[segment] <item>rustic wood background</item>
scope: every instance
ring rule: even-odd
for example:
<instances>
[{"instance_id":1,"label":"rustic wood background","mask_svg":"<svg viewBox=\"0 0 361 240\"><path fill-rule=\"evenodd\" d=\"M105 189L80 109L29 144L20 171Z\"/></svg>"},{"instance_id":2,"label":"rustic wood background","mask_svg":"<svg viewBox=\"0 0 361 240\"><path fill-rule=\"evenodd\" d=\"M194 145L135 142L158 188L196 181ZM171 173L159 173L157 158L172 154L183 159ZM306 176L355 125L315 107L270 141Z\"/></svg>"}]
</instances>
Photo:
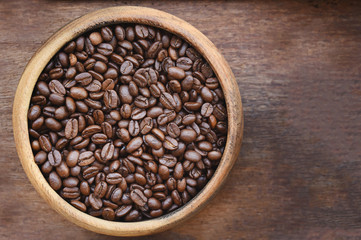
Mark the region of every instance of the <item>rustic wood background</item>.
<instances>
[{"instance_id":1,"label":"rustic wood background","mask_svg":"<svg viewBox=\"0 0 361 240\"><path fill-rule=\"evenodd\" d=\"M123 5L138 5L152 7L169 12L188 21L211 39L227 59L235 74L243 100L245 115L244 141L239 158L224 188L210 204L195 217L173 230L152 236L146 239L361 239L361 5L360 1L317 0L303 1L186 1L46 1L34 0L10 1L0 0L0 7L0 222L0 239L118 239L114 237L95 234L72 224L53 211L34 190L23 171L17 156L13 139L11 119L13 98L19 79L26 64L34 53L51 34L68 22L91 11L105 7Z\"/></svg>"}]
</instances>

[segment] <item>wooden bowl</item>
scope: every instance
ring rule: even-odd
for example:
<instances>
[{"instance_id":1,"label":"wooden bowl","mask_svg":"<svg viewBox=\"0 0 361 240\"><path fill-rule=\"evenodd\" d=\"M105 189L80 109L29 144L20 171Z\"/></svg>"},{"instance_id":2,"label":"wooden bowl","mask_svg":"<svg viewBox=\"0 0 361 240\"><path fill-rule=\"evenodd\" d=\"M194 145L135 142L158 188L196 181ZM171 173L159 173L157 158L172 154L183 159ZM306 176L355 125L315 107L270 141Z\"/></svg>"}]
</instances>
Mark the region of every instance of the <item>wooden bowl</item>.
<instances>
[{"instance_id":1,"label":"wooden bowl","mask_svg":"<svg viewBox=\"0 0 361 240\"><path fill-rule=\"evenodd\" d=\"M58 31L37 51L28 64L20 80L16 93L13 108L13 123L15 142L19 158L26 173L33 186L52 208L72 222L91 231L104 234L118 236L137 236L157 233L168 229L190 217L200 210L215 194L220 189L237 158L240 150L243 132L243 115L241 98L235 78L229 66L212 42L199 31L188 23L170 14L153 9L140 7L114 7L100 10L90 13L73 21ZM50 186L35 163L29 137L27 115L32 92L38 78L44 68L49 61L66 43L87 31L107 25L124 22L138 23L152 26L166 30L183 38L196 48L210 64L219 80L223 89L228 113L228 136L224 152L219 165L214 175L201 192L183 207L171 213L155 219L138 222L113 222L91 216L76 209L59 196Z\"/></svg>"}]
</instances>

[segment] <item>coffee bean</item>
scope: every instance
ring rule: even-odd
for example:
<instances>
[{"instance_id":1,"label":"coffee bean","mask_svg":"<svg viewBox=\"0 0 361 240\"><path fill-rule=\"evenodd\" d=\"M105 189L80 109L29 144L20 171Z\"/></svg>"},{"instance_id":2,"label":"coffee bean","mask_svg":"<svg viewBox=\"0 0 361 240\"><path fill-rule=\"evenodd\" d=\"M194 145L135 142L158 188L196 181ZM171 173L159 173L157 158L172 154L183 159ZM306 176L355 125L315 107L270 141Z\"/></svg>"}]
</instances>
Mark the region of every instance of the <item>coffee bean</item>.
<instances>
[{"instance_id":1,"label":"coffee bean","mask_svg":"<svg viewBox=\"0 0 361 240\"><path fill-rule=\"evenodd\" d=\"M168 109L175 109L176 105L176 104L172 96L168 93L164 92L165 93L162 93L159 99L160 103L162 103L163 106Z\"/></svg>"},{"instance_id":2,"label":"coffee bean","mask_svg":"<svg viewBox=\"0 0 361 240\"><path fill-rule=\"evenodd\" d=\"M126 151L129 153L132 153L133 152L143 144L143 139L140 137L136 137L134 138L128 143L126 147Z\"/></svg>"},{"instance_id":3,"label":"coffee bean","mask_svg":"<svg viewBox=\"0 0 361 240\"><path fill-rule=\"evenodd\" d=\"M50 185L55 191L59 190L62 186L62 182L61 179L58 174L54 171L50 173L49 176L48 180Z\"/></svg>"},{"instance_id":4,"label":"coffee bean","mask_svg":"<svg viewBox=\"0 0 361 240\"><path fill-rule=\"evenodd\" d=\"M177 138L180 134L181 132L177 124L173 122L172 122L168 124L167 127L167 132L169 136L173 138Z\"/></svg>"},{"instance_id":5,"label":"coffee bean","mask_svg":"<svg viewBox=\"0 0 361 240\"><path fill-rule=\"evenodd\" d=\"M176 150L178 147L178 141L175 139L168 136L166 136L164 141L163 143L163 147L169 150Z\"/></svg>"},{"instance_id":6,"label":"coffee bean","mask_svg":"<svg viewBox=\"0 0 361 240\"><path fill-rule=\"evenodd\" d=\"M85 86L91 83L93 79L91 74L87 72L83 72L75 76L75 80L81 84L83 86Z\"/></svg>"},{"instance_id":7,"label":"coffee bean","mask_svg":"<svg viewBox=\"0 0 361 240\"><path fill-rule=\"evenodd\" d=\"M207 117L209 117L213 112L213 106L209 103L205 103L202 105L201 112L202 116Z\"/></svg>"},{"instance_id":8,"label":"coffee bean","mask_svg":"<svg viewBox=\"0 0 361 240\"><path fill-rule=\"evenodd\" d=\"M97 133L100 133L102 130L100 126L96 125L91 125L89 126L82 131L82 137L85 138L91 137L93 135Z\"/></svg>"},{"instance_id":9,"label":"coffee bean","mask_svg":"<svg viewBox=\"0 0 361 240\"><path fill-rule=\"evenodd\" d=\"M110 160L113 156L114 152L114 145L110 143L108 143L104 145L101 152L101 157L104 162L106 162Z\"/></svg>"},{"instance_id":10,"label":"coffee bean","mask_svg":"<svg viewBox=\"0 0 361 240\"><path fill-rule=\"evenodd\" d=\"M89 203L93 209L98 210L103 206L103 203L101 199L97 197L96 197L94 193L93 193L89 195Z\"/></svg>"},{"instance_id":11,"label":"coffee bean","mask_svg":"<svg viewBox=\"0 0 361 240\"><path fill-rule=\"evenodd\" d=\"M36 164L40 165L44 163L47 159L47 155L46 152L42 151L40 151L35 155L34 159Z\"/></svg>"},{"instance_id":12,"label":"coffee bean","mask_svg":"<svg viewBox=\"0 0 361 240\"><path fill-rule=\"evenodd\" d=\"M78 133L78 120L76 119L70 119L67 123L65 129L65 137L68 139L72 139L76 137Z\"/></svg>"},{"instance_id":13,"label":"coffee bean","mask_svg":"<svg viewBox=\"0 0 361 240\"><path fill-rule=\"evenodd\" d=\"M139 206L144 206L147 202L147 198L145 197L143 192L138 189L134 189L136 190L131 191L130 196L133 202Z\"/></svg>"},{"instance_id":14,"label":"coffee bean","mask_svg":"<svg viewBox=\"0 0 361 240\"><path fill-rule=\"evenodd\" d=\"M185 152L184 157L187 160L194 162L200 161L202 157L201 156L199 153L193 150L189 150Z\"/></svg>"},{"instance_id":15,"label":"coffee bean","mask_svg":"<svg viewBox=\"0 0 361 240\"><path fill-rule=\"evenodd\" d=\"M111 45L108 43L100 43L97 47L97 51L101 54L107 56L108 56L113 52L113 48L112 45Z\"/></svg>"},{"instance_id":16,"label":"coffee bean","mask_svg":"<svg viewBox=\"0 0 361 240\"><path fill-rule=\"evenodd\" d=\"M108 185L107 184L105 181L101 181L97 184L96 185L94 191L94 196L99 198L103 198L105 195L106 194Z\"/></svg>"},{"instance_id":17,"label":"coffee bean","mask_svg":"<svg viewBox=\"0 0 361 240\"><path fill-rule=\"evenodd\" d=\"M138 135L140 131L140 126L138 122L138 121L131 120L129 123L128 130L130 135L134 137Z\"/></svg>"},{"instance_id":18,"label":"coffee bean","mask_svg":"<svg viewBox=\"0 0 361 240\"><path fill-rule=\"evenodd\" d=\"M131 117L134 120L139 120L143 119L146 115L146 110L144 109L139 108L135 108L132 112Z\"/></svg>"},{"instance_id":19,"label":"coffee bean","mask_svg":"<svg viewBox=\"0 0 361 240\"><path fill-rule=\"evenodd\" d=\"M58 150L54 150L48 153L48 160L51 166L56 167L60 165L62 160L62 158L61 154Z\"/></svg>"},{"instance_id":20,"label":"coffee bean","mask_svg":"<svg viewBox=\"0 0 361 240\"><path fill-rule=\"evenodd\" d=\"M85 151L85 152L80 153L78 160L78 165L81 166L87 166L91 164L95 161L95 158L93 152L89 151Z\"/></svg>"},{"instance_id":21,"label":"coffee bean","mask_svg":"<svg viewBox=\"0 0 361 240\"><path fill-rule=\"evenodd\" d=\"M85 204L77 200L72 200L70 203L76 208L81 211L83 212L87 212L86 211L87 208Z\"/></svg>"},{"instance_id":22,"label":"coffee bean","mask_svg":"<svg viewBox=\"0 0 361 240\"><path fill-rule=\"evenodd\" d=\"M63 95L67 94L66 93L66 91L64 87L60 81L56 80L53 80L49 82L49 88L52 93L57 93Z\"/></svg>"},{"instance_id":23,"label":"coffee bean","mask_svg":"<svg viewBox=\"0 0 361 240\"><path fill-rule=\"evenodd\" d=\"M164 165L168 167L169 168L171 168L175 166L177 162L176 156L175 158L173 155L169 154L165 154L163 157L159 158L159 163Z\"/></svg>"},{"instance_id":24,"label":"coffee bean","mask_svg":"<svg viewBox=\"0 0 361 240\"><path fill-rule=\"evenodd\" d=\"M167 73L168 71L168 77L172 79L182 80L185 76L185 73L183 69L178 67L169 67Z\"/></svg>"}]
</instances>

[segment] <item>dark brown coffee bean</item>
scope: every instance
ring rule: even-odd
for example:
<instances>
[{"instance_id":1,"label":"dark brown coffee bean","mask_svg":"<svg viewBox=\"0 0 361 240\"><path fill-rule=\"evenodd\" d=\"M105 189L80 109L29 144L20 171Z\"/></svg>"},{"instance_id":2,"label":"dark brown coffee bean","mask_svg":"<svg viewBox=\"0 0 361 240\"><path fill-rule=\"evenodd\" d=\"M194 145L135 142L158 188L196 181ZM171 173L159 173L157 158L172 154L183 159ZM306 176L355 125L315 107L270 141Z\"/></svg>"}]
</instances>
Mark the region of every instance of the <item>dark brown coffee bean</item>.
<instances>
[{"instance_id":1,"label":"dark brown coffee bean","mask_svg":"<svg viewBox=\"0 0 361 240\"><path fill-rule=\"evenodd\" d=\"M140 126L138 122L138 121L131 120L129 123L128 130L130 135L134 137L137 136L140 132Z\"/></svg>"},{"instance_id":2,"label":"dark brown coffee bean","mask_svg":"<svg viewBox=\"0 0 361 240\"><path fill-rule=\"evenodd\" d=\"M173 167L176 165L177 161L176 157L172 156L174 155L169 154L165 154L163 157L159 158L159 163L168 167L168 168L172 168Z\"/></svg>"},{"instance_id":3,"label":"dark brown coffee bean","mask_svg":"<svg viewBox=\"0 0 361 240\"><path fill-rule=\"evenodd\" d=\"M109 173L106 177L106 182L110 184L119 184L122 180L123 177L122 176L120 173Z\"/></svg>"},{"instance_id":4,"label":"dark brown coffee bean","mask_svg":"<svg viewBox=\"0 0 361 240\"><path fill-rule=\"evenodd\" d=\"M128 143L126 147L126 151L129 153L131 153L141 146L143 143L143 139L140 137L136 137L134 138Z\"/></svg>"},{"instance_id":5,"label":"dark brown coffee bean","mask_svg":"<svg viewBox=\"0 0 361 240\"><path fill-rule=\"evenodd\" d=\"M118 107L118 106L120 102L119 98L117 94L114 90L108 90L104 93L104 97L103 99L105 106L112 109Z\"/></svg>"},{"instance_id":6,"label":"dark brown coffee bean","mask_svg":"<svg viewBox=\"0 0 361 240\"><path fill-rule=\"evenodd\" d=\"M100 126L96 125L91 125L89 126L82 131L82 137L85 138L91 137L93 135L97 133L100 133L102 130Z\"/></svg>"},{"instance_id":7,"label":"dark brown coffee bean","mask_svg":"<svg viewBox=\"0 0 361 240\"><path fill-rule=\"evenodd\" d=\"M58 174L54 171L49 174L49 176L48 181L50 185L55 191L59 190L62 186L62 182L61 179Z\"/></svg>"},{"instance_id":8,"label":"dark brown coffee bean","mask_svg":"<svg viewBox=\"0 0 361 240\"><path fill-rule=\"evenodd\" d=\"M222 155L223 154L219 151L210 151L207 156L209 160L213 161L217 161L221 159Z\"/></svg>"},{"instance_id":9,"label":"dark brown coffee bean","mask_svg":"<svg viewBox=\"0 0 361 240\"><path fill-rule=\"evenodd\" d=\"M210 151L214 148L213 147L211 143L206 141L202 141L198 143L198 148L201 150L209 152Z\"/></svg>"},{"instance_id":10,"label":"dark brown coffee bean","mask_svg":"<svg viewBox=\"0 0 361 240\"><path fill-rule=\"evenodd\" d=\"M63 185L66 187L76 187L78 185L79 181L79 179L75 177L69 177L63 180Z\"/></svg>"},{"instance_id":11,"label":"dark brown coffee bean","mask_svg":"<svg viewBox=\"0 0 361 240\"><path fill-rule=\"evenodd\" d=\"M107 207L103 209L102 213L102 217L107 220L110 220L111 221L115 219L115 213L113 209L109 207Z\"/></svg>"},{"instance_id":12,"label":"dark brown coffee bean","mask_svg":"<svg viewBox=\"0 0 361 240\"><path fill-rule=\"evenodd\" d=\"M77 200L73 200L70 202L72 206L73 206L79 210L83 212L87 212L86 211L87 208L85 204Z\"/></svg>"},{"instance_id":13,"label":"dark brown coffee bean","mask_svg":"<svg viewBox=\"0 0 361 240\"><path fill-rule=\"evenodd\" d=\"M201 156L199 153L193 150L189 150L184 153L184 158L187 160L194 162L200 161L202 157Z\"/></svg>"},{"instance_id":14,"label":"dark brown coffee bean","mask_svg":"<svg viewBox=\"0 0 361 240\"><path fill-rule=\"evenodd\" d=\"M209 117L213 112L213 106L209 103L205 103L202 105L201 112L202 116L207 117Z\"/></svg>"},{"instance_id":15,"label":"dark brown coffee bean","mask_svg":"<svg viewBox=\"0 0 361 240\"><path fill-rule=\"evenodd\" d=\"M119 218L124 216L128 214L132 209L132 205L124 205L120 207L115 211L117 212L115 212L117 217L119 217Z\"/></svg>"},{"instance_id":16,"label":"dark brown coffee bean","mask_svg":"<svg viewBox=\"0 0 361 240\"><path fill-rule=\"evenodd\" d=\"M139 120L143 119L146 115L146 110L144 109L139 108L135 108L132 112L131 117L134 120Z\"/></svg>"},{"instance_id":17,"label":"dark brown coffee bean","mask_svg":"<svg viewBox=\"0 0 361 240\"><path fill-rule=\"evenodd\" d=\"M130 93L129 91L129 87L127 85L123 85L119 87L119 95L121 103L126 104L131 104L133 100L133 98Z\"/></svg>"},{"instance_id":18,"label":"dark brown coffee bean","mask_svg":"<svg viewBox=\"0 0 361 240\"><path fill-rule=\"evenodd\" d=\"M78 133L78 120L76 119L70 119L67 123L65 127L65 137L68 139L72 139L76 137Z\"/></svg>"},{"instance_id":19,"label":"dark brown coffee bean","mask_svg":"<svg viewBox=\"0 0 361 240\"><path fill-rule=\"evenodd\" d=\"M94 191L94 196L99 198L103 198L105 195L106 194L108 185L107 184L105 181L101 181L97 184L96 185Z\"/></svg>"},{"instance_id":20,"label":"dark brown coffee bean","mask_svg":"<svg viewBox=\"0 0 361 240\"><path fill-rule=\"evenodd\" d=\"M92 75L91 74L87 72L82 72L84 73L81 73L75 76L75 80L81 84L81 85L85 86L91 83L93 79Z\"/></svg>"},{"instance_id":21,"label":"dark brown coffee bean","mask_svg":"<svg viewBox=\"0 0 361 240\"><path fill-rule=\"evenodd\" d=\"M112 159L114 152L114 145L112 143L108 143L104 145L101 152L101 157L104 162L106 162L110 160L111 159Z\"/></svg>"},{"instance_id":22,"label":"dark brown coffee bean","mask_svg":"<svg viewBox=\"0 0 361 240\"><path fill-rule=\"evenodd\" d=\"M147 198L145 197L143 192L138 189L134 189L130 194L130 198L131 198L133 202L139 206L144 206L147 202Z\"/></svg>"},{"instance_id":23,"label":"dark brown coffee bean","mask_svg":"<svg viewBox=\"0 0 361 240\"><path fill-rule=\"evenodd\" d=\"M181 133L181 131L176 123L172 122L167 125L167 132L169 136L173 138L177 138Z\"/></svg>"},{"instance_id":24,"label":"dark brown coffee bean","mask_svg":"<svg viewBox=\"0 0 361 240\"><path fill-rule=\"evenodd\" d=\"M133 63L130 61L124 61L121 66L120 68L120 72L124 75L129 75L133 70Z\"/></svg>"},{"instance_id":25,"label":"dark brown coffee bean","mask_svg":"<svg viewBox=\"0 0 361 240\"><path fill-rule=\"evenodd\" d=\"M192 129L182 129L180 132L180 137L179 135L180 140L181 140L187 143L190 143L196 140L197 135L195 131Z\"/></svg>"},{"instance_id":26,"label":"dark brown coffee bean","mask_svg":"<svg viewBox=\"0 0 361 240\"><path fill-rule=\"evenodd\" d=\"M167 180L169 177L169 173L170 175L169 169L168 167L164 165L160 165L158 169L158 173L162 180Z\"/></svg>"},{"instance_id":27,"label":"dark brown coffee bean","mask_svg":"<svg viewBox=\"0 0 361 240\"><path fill-rule=\"evenodd\" d=\"M49 88L52 93L57 93L63 95L67 94L66 93L66 91L64 87L60 81L56 80L53 80L49 82Z\"/></svg>"},{"instance_id":28,"label":"dark brown coffee bean","mask_svg":"<svg viewBox=\"0 0 361 240\"><path fill-rule=\"evenodd\" d=\"M181 80L185 78L185 73L183 69L178 67L169 67L167 73L168 71L168 76L170 79L174 79Z\"/></svg>"},{"instance_id":29,"label":"dark brown coffee bean","mask_svg":"<svg viewBox=\"0 0 361 240\"><path fill-rule=\"evenodd\" d=\"M147 117L143 119L140 124L140 130L141 134L145 135L145 134L149 133L152 130L153 126L153 122L152 118L148 117Z\"/></svg>"},{"instance_id":30,"label":"dark brown coffee bean","mask_svg":"<svg viewBox=\"0 0 361 240\"><path fill-rule=\"evenodd\" d=\"M106 143L108 138L105 134L101 133L96 133L98 134L94 134L91 138L92 142L96 144L104 144Z\"/></svg>"},{"instance_id":31,"label":"dark brown coffee bean","mask_svg":"<svg viewBox=\"0 0 361 240\"><path fill-rule=\"evenodd\" d=\"M162 146L162 142L157 139L157 138L153 136L155 135L149 134L148 134L144 136L144 140L146 144L150 146L152 148L157 150L161 148Z\"/></svg>"},{"instance_id":32,"label":"dark brown coffee bean","mask_svg":"<svg viewBox=\"0 0 361 240\"><path fill-rule=\"evenodd\" d=\"M159 99L160 103L162 103L162 104L165 108L173 110L174 108L175 110L176 104L172 96L168 93L164 92L165 93L162 93Z\"/></svg>"},{"instance_id":33,"label":"dark brown coffee bean","mask_svg":"<svg viewBox=\"0 0 361 240\"><path fill-rule=\"evenodd\" d=\"M46 152L42 151L40 151L35 155L34 159L36 164L40 165L44 163L47 159L47 155Z\"/></svg>"},{"instance_id":34,"label":"dark brown coffee bean","mask_svg":"<svg viewBox=\"0 0 361 240\"><path fill-rule=\"evenodd\" d=\"M181 57L177 59L176 66L179 68L184 69L182 70L187 71L191 69L193 64L192 60L190 58L186 57Z\"/></svg>"},{"instance_id":35,"label":"dark brown coffee bean","mask_svg":"<svg viewBox=\"0 0 361 240\"><path fill-rule=\"evenodd\" d=\"M100 43L97 47L97 51L101 54L107 56L111 55L112 51L113 53L113 49L112 45L111 45L108 43Z\"/></svg>"},{"instance_id":36,"label":"dark brown coffee bean","mask_svg":"<svg viewBox=\"0 0 361 240\"><path fill-rule=\"evenodd\" d=\"M80 153L78 160L78 165L81 166L87 166L91 164L95 161L95 158L93 152L89 151L85 151L85 152Z\"/></svg>"},{"instance_id":37,"label":"dark brown coffee bean","mask_svg":"<svg viewBox=\"0 0 361 240\"><path fill-rule=\"evenodd\" d=\"M56 132L61 130L62 128L62 127L61 123L56 120L57 119L51 118L47 118L46 120L45 118L45 123L46 127L47 127L51 130Z\"/></svg>"},{"instance_id":38,"label":"dark brown coffee bean","mask_svg":"<svg viewBox=\"0 0 361 240\"><path fill-rule=\"evenodd\" d=\"M30 108L28 112L28 119L32 121L36 120L39 116L40 118L41 113L41 109L39 105L34 105L31 107Z\"/></svg>"},{"instance_id":39,"label":"dark brown coffee bean","mask_svg":"<svg viewBox=\"0 0 361 240\"><path fill-rule=\"evenodd\" d=\"M178 141L173 138L172 138L168 136L166 136L164 141L163 143L163 147L169 150L176 150L178 147Z\"/></svg>"},{"instance_id":40,"label":"dark brown coffee bean","mask_svg":"<svg viewBox=\"0 0 361 240\"><path fill-rule=\"evenodd\" d=\"M48 153L48 160L51 166L56 167L60 165L62 161L62 157L60 152L58 150L54 150Z\"/></svg>"},{"instance_id":41,"label":"dark brown coffee bean","mask_svg":"<svg viewBox=\"0 0 361 240\"><path fill-rule=\"evenodd\" d=\"M103 203L101 199L96 197L93 193L89 195L89 203L93 209L98 210L103 206Z\"/></svg>"},{"instance_id":42,"label":"dark brown coffee bean","mask_svg":"<svg viewBox=\"0 0 361 240\"><path fill-rule=\"evenodd\" d=\"M149 198L147 203L148 203L149 208L153 210L156 210L161 208L162 206L161 202L158 199L154 198Z\"/></svg>"},{"instance_id":43,"label":"dark brown coffee bean","mask_svg":"<svg viewBox=\"0 0 361 240\"><path fill-rule=\"evenodd\" d=\"M180 196L178 191L177 190L173 190L171 193L171 195L173 202L179 206L183 205L182 204L182 200Z\"/></svg>"},{"instance_id":44,"label":"dark brown coffee bean","mask_svg":"<svg viewBox=\"0 0 361 240\"><path fill-rule=\"evenodd\" d=\"M80 184L80 188L79 186L81 194L86 195L84 196L88 196L90 193L90 187L87 181L82 181Z\"/></svg>"}]
</instances>

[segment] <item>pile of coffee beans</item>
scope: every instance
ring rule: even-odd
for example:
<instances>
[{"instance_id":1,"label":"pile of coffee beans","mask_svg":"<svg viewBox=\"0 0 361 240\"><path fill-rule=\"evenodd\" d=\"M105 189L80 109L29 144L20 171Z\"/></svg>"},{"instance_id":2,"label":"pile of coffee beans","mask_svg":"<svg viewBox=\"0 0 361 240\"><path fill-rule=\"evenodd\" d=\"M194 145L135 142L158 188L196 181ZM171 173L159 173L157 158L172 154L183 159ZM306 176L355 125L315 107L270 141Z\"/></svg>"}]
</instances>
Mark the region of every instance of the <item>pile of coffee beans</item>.
<instances>
[{"instance_id":1,"label":"pile of coffee beans","mask_svg":"<svg viewBox=\"0 0 361 240\"><path fill-rule=\"evenodd\" d=\"M212 176L220 161L226 143L227 125L227 114L222 89L210 66L195 49L182 39L165 31L142 25L125 24L104 27L85 34L66 44L45 67L36 84L31 100L28 116L29 132L36 163L52 188L63 198L76 208L93 216L115 221L137 221L158 217L173 211L190 201L205 185Z\"/></svg>"}]
</instances>

